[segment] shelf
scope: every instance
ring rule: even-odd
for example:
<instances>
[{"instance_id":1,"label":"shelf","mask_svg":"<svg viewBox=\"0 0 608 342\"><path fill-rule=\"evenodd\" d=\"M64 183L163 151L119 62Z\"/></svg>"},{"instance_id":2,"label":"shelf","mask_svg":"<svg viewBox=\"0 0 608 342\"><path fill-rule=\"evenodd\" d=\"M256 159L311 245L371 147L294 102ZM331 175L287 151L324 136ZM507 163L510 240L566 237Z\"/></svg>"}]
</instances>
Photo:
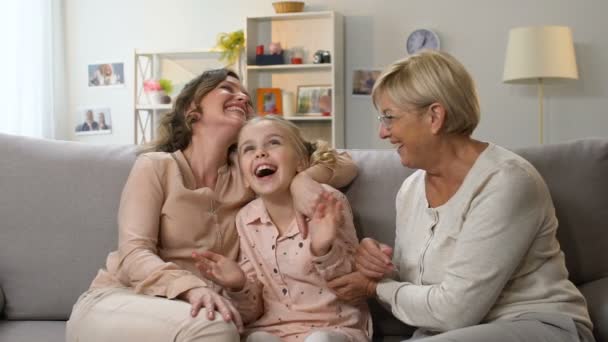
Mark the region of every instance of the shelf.
<instances>
[{"instance_id":1,"label":"shelf","mask_svg":"<svg viewBox=\"0 0 608 342\"><path fill-rule=\"evenodd\" d=\"M292 70L314 70L331 69L332 65L331 63L325 63L321 64L289 64L267 65L247 65L247 70L254 71L265 71L265 70L269 71Z\"/></svg>"},{"instance_id":2,"label":"shelf","mask_svg":"<svg viewBox=\"0 0 608 342\"><path fill-rule=\"evenodd\" d=\"M268 20L277 21L282 20L305 19L310 19L331 18L334 16L334 12L330 11L318 11L316 12L299 12L291 13L275 14L268 16L259 16L249 17L245 18L248 20L263 21Z\"/></svg>"},{"instance_id":3,"label":"shelf","mask_svg":"<svg viewBox=\"0 0 608 342\"><path fill-rule=\"evenodd\" d=\"M343 18L340 14L330 11L321 12L305 12L280 14L246 18L245 34L246 38L246 61L244 82L251 93L257 93L257 89L270 88L279 88L282 93L282 106L289 106L288 112L295 113L291 116L283 117L298 126L306 139L313 141L318 139L328 141L334 148L344 148L344 71L343 60L344 43ZM259 45L266 45L271 42L280 43L289 56L295 55L301 57L304 64L256 65L256 52ZM324 116L320 113L296 114L298 98L309 101L319 101L321 92L302 92L302 86L330 87L331 91L331 116ZM315 52L320 50L328 51L331 55L331 63L313 64ZM252 100L256 106L265 99L256 97ZM312 108L319 108L317 103Z\"/></svg>"},{"instance_id":4,"label":"shelf","mask_svg":"<svg viewBox=\"0 0 608 342\"><path fill-rule=\"evenodd\" d=\"M134 49L134 64L135 70L133 108L134 116L134 135L136 144L146 143L155 139L155 132L160 114L172 110L173 104L150 103L153 99L145 93L143 84L145 80L165 78L173 82L174 92L168 95L175 98L188 82L206 70L225 67L223 63L218 60L222 53L215 49L199 48L180 48L176 49Z\"/></svg>"},{"instance_id":5,"label":"shelf","mask_svg":"<svg viewBox=\"0 0 608 342\"><path fill-rule=\"evenodd\" d=\"M140 104L135 106L136 111L137 110L168 110L172 109L173 104Z\"/></svg>"},{"instance_id":6,"label":"shelf","mask_svg":"<svg viewBox=\"0 0 608 342\"><path fill-rule=\"evenodd\" d=\"M154 55L164 57L181 57L193 55L200 56L204 56L206 55L210 58L216 58L221 55L221 51L210 49L194 48L196 49L181 49L159 50L153 50L135 49L135 55L152 56Z\"/></svg>"},{"instance_id":7,"label":"shelf","mask_svg":"<svg viewBox=\"0 0 608 342\"><path fill-rule=\"evenodd\" d=\"M319 115L315 115L297 116L283 116L283 119L284 118L291 121L330 121L334 118L331 116L323 116Z\"/></svg>"}]
</instances>

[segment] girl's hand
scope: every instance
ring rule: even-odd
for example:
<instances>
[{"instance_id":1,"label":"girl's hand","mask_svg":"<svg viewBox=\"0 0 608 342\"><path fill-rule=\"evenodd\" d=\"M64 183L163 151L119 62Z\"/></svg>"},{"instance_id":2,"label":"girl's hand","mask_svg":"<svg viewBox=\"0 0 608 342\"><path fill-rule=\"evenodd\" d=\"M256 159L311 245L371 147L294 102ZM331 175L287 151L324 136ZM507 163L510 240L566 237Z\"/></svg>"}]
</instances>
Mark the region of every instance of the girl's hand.
<instances>
[{"instance_id":1,"label":"girl's hand","mask_svg":"<svg viewBox=\"0 0 608 342\"><path fill-rule=\"evenodd\" d=\"M193 252L192 257L197 261L196 265L203 276L226 288L236 291L240 291L245 286L246 276L238 264L234 261L219 254L209 251L205 251L201 253Z\"/></svg>"},{"instance_id":2,"label":"girl's hand","mask_svg":"<svg viewBox=\"0 0 608 342\"><path fill-rule=\"evenodd\" d=\"M372 279L365 276L359 272L356 271L334 279L327 283L332 291L338 296L338 298L352 305L357 305L365 302L366 299L376 296L375 295L377 283Z\"/></svg>"},{"instance_id":3,"label":"girl's hand","mask_svg":"<svg viewBox=\"0 0 608 342\"><path fill-rule=\"evenodd\" d=\"M196 317L201 309L201 308L205 308L207 313L207 318L214 321L216 309L220 313L226 322L233 321L238 328L239 332L243 332L243 323L240 315L228 299L223 297L209 288L205 287L200 287L191 289L179 295L178 298L190 303L192 307L191 312L191 317Z\"/></svg>"},{"instance_id":4,"label":"girl's hand","mask_svg":"<svg viewBox=\"0 0 608 342\"><path fill-rule=\"evenodd\" d=\"M373 239L369 238L365 238L360 242L355 259L356 261L356 266L357 270L367 277L375 279L381 279L393 272L394 266L391 261L392 253L392 248Z\"/></svg>"},{"instance_id":5,"label":"girl's hand","mask_svg":"<svg viewBox=\"0 0 608 342\"><path fill-rule=\"evenodd\" d=\"M321 185L304 172L302 172L295 176L291 183L290 188L296 213L296 220L303 239L306 239L308 232L308 227L306 218L312 218L314 214L317 205L322 195L325 191Z\"/></svg>"},{"instance_id":6,"label":"girl's hand","mask_svg":"<svg viewBox=\"0 0 608 342\"><path fill-rule=\"evenodd\" d=\"M344 223L344 219L342 211L343 207L342 203L334 196L330 193L326 192L322 194L319 204L317 206L311 221L309 223L311 227L311 251L314 256L321 256L327 254L331 248L335 239L338 231Z\"/></svg>"}]
</instances>

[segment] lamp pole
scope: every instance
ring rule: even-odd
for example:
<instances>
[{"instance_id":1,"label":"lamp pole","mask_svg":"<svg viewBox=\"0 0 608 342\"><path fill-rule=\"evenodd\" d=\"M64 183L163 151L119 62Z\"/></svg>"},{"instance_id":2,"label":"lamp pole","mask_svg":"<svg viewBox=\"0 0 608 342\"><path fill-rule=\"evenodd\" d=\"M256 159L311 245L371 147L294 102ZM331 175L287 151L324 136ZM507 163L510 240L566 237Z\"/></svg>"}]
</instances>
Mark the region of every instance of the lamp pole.
<instances>
[{"instance_id":1,"label":"lamp pole","mask_svg":"<svg viewBox=\"0 0 608 342\"><path fill-rule=\"evenodd\" d=\"M538 84L539 106L539 124L540 142L541 146L544 142L544 138L543 134L544 130L544 110L543 105L544 91L543 80L542 78L538 78Z\"/></svg>"}]
</instances>

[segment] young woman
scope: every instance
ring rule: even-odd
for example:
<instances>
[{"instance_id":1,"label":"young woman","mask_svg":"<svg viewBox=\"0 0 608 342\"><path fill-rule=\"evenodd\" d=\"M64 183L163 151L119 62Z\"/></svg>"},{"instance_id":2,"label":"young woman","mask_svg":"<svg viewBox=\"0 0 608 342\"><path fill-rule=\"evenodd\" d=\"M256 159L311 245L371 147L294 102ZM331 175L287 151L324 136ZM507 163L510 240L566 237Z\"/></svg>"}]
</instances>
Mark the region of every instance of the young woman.
<instances>
[{"instance_id":1,"label":"young woman","mask_svg":"<svg viewBox=\"0 0 608 342\"><path fill-rule=\"evenodd\" d=\"M331 166L337 158L334 150L315 147L304 141L298 128L290 122L279 117L268 115L248 122L241 132L238 147L239 159L244 180L259 197L238 212L236 224L240 239L240 264L211 251L195 254L201 272L208 278L229 289L229 294L246 324L247 341L369 341L369 314L365 304L354 306L338 300L335 294L328 289L327 281L354 271L354 255L358 242L349 205L343 194L328 186L310 221L310 239L304 239L298 231L290 186L295 177L309 166L310 161Z\"/></svg>"},{"instance_id":2,"label":"young woman","mask_svg":"<svg viewBox=\"0 0 608 342\"><path fill-rule=\"evenodd\" d=\"M235 260L239 251L235 222L236 212L255 196L244 186L234 148L239 132L247 118L253 113L249 96L235 73L224 69L206 71L187 84L177 98L173 110L162 118L158 131L158 140L148 147L150 152L142 154L137 158L123 190L118 215L118 250L108 256L105 269L100 270L90 289L81 296L73 309L66 331L67 341L239 341L240 316L229 301L219 294L220 288L201 276L190 255L195 250L210 250ZM311 215L316 201L323 191L318 181L340 186L350 182L356 173L356 168L350 159L341 156L335 166L336 172L323 165L312 166L296 178L292 187L299 212ZM197 315L202 308L205 314Z\"/></svg>"}]
</instances>

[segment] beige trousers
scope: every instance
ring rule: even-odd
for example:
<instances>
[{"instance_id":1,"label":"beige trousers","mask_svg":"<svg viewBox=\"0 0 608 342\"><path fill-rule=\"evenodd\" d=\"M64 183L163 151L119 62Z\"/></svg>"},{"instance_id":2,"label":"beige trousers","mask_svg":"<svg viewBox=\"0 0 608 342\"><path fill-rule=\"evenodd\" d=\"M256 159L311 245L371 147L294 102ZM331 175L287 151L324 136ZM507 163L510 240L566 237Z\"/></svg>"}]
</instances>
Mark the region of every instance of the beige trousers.
<instances>
[{"instance_id":1,"label":"beige trousers","mask_svg":"<svg viewBox=\"0 0 608 342\"><path fill-rule=\"evenodd\" d=\"M168 342L199 342L203 341L234 342L239 342L239 334L236 327L233 323L224 321L217 311L213 321L208 320L203 313L194 318L190 314L191 307L189 303L177 300L169 300L165 298L136 294L129 289L105 288L103 289L92 289L81 295L74 307L66 328L66 342L121 342L125 341Z\"/></svg>"}]
</instances>

